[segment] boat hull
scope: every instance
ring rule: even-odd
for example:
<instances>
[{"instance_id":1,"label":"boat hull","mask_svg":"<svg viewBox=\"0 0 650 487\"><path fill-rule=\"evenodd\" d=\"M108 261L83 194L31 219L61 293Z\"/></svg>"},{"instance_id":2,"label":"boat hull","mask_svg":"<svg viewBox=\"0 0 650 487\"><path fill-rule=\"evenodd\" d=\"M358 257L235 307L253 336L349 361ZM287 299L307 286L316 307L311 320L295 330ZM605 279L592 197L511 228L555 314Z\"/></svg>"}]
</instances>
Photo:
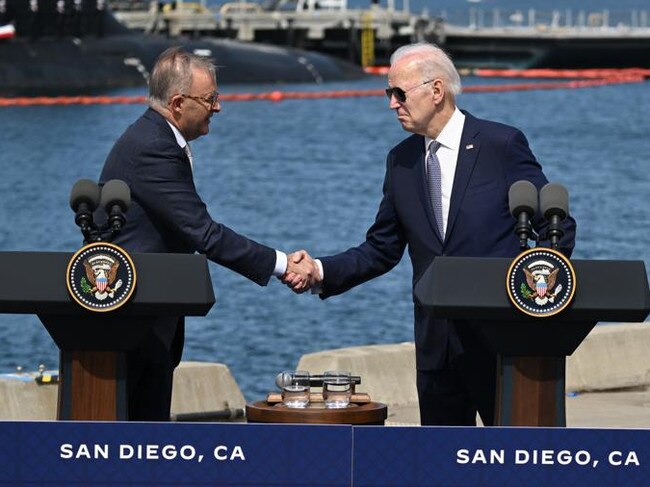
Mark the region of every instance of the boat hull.
<instances>
[{"instance_id":1,"label":"boat hull","mask_svg":"<svg viewBox=\"0 0 650 487\"><path fill-rule=\"evenodd\" d=\"M0 42L0 96L76 94L97 93L116 88L140 86L146 86L148 75L160 53L171 46L182 46L188 50L200 53L213 59L218 66L218 80L220 84L245 83L275 83L316 82L362 78L364 74L359 67L347 62L321 54L297 49L244 43L229 40L213 39L194 40L181 38L169 39L161 36L133 35L126 34L98 38L76 39L14 39L9 42Z\"/></svg>"},{"instance_id":2,"label":"boat hull","mask_svg":"<svg viewBox=\"0 0 650 487\"><path fill-rule=\"evenodd\" d=\"M510 35L506 36L473 34L459 35L448 33L441 42L459 68L548 68L561 69L650 67L650 37L605 36L601 37L568 37L539 35L535 37Z\"/></svg>"}]
</instances>

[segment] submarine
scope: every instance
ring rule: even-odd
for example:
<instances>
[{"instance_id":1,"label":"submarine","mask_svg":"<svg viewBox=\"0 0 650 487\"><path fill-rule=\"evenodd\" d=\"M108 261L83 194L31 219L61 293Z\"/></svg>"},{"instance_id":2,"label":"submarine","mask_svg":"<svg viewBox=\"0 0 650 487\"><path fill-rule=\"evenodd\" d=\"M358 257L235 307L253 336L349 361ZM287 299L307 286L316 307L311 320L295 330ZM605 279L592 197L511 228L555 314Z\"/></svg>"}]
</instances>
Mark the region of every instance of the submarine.
<instances>
[{"instance_id":1,"label":"submarine","mask_svg":"<svg viewBox=\"0 0 650 487\"><path fill-rule=\"evenodd\" d=\"M211 58L218 67L219 84L261 83L315 83L356 79L367 76L360 67L347 61L320 53L293 48L206 37L197 39L136 32L119 23L104 0L0 0L0 25L14 25L15 35L0 40L0 96L45 96L104 93L108 90L129 87L145 86L150 72L159 54L169 47L180 46L191 52Z\"/></svg>"}]
</instances>

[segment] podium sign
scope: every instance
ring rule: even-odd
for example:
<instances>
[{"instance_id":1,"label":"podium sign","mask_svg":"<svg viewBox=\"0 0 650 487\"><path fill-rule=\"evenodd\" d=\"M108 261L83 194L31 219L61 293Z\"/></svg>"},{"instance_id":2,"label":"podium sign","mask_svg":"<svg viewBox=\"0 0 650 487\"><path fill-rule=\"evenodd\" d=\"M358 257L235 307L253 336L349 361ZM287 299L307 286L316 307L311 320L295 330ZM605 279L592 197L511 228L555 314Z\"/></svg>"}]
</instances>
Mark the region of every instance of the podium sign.
<instances>
[{"instance_id":1,"label":"podium sign","mask_svg":"<svg viewBox=\"0 0 650 487\"><path fill-rule=\"evenodd\" d=\"M415 295L421 305L431 307L437 318L481 320L481 330L498 357L496 424L526 426L566 426L564 397L565 379L565 357L571 355L598 321L640 322L644 320L650 311L650 292L644 263L640 261L612 261L572 260L578 284L572 303L560 313L549 317L531 317L516 309L507 296L505 281L512 259L503 258L437 257L415 285Z\"/></svg>"},{"instance_id":2,"label":"podium sign","mask_svg":"<svg viewBox=\"0 0 650 487\"><path fill-rule=\"evenodd\" d=\"M66 285L66 270L72 253L36 252L1 252L0 267L4 275L13 278L0 280L0 313L36 314L42 322L60 350L60 380L58 410L58 419L89 420L127 420L126 352L135 348L145 335L164 318L173 319L183 316L205 316L214 304L215 299L205 256L185 254L131 254L132 259L138 271L137 287L129 302L115 311L98 313L85 309L72 299Z\"/></svg>"}]
</instances>

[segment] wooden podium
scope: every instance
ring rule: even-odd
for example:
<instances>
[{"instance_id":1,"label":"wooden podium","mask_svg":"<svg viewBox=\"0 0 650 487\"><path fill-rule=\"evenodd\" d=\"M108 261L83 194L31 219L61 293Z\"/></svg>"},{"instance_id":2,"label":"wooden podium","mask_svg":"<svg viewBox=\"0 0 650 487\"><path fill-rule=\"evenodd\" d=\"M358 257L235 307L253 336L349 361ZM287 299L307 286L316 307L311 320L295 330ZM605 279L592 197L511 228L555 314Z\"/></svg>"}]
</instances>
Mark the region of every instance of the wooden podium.
<instances>
[{"instance_id":1,"label":"wooden podium","mask_svg":"<svg viewBox=\"0 0 650 487\"><path fill-rule=\"evenodd\" d=\"M573 353L598 321L642 322L650 311L650 292L644 263L640 261L610 261L572 260L576 275L576 292L572 304L558 315L542 318L532 318L518 311L509 301L506 290L506 277L512 258L481 258L437 257L415 285L415 296L423 306L431 307L435 315L440 318L480 320L481 330L498 356L495 425L538 426L565 426L565 358Z\"/></svg>"},{"instance_id":2,"label":"wooden podium","mask_svg":"<svg viewBox=\"0 0 650 487\"><path fill-rule=\"evenodd\" d=\"M36 314L60 349L60 377L57 418L67 420L128 420L126 377L126 353L137 345L151 328L156 326L163 317L205 316L215 301L205 256L184 254L131 254L138 276L135 291L131 301L113 312L99 313L86 310L71 299L66 286L66 269L72 254L47 252L1 252L0 257L0 268L4 276L12 278L0 280L0 313Z\"/></svg>"}]
</instances>

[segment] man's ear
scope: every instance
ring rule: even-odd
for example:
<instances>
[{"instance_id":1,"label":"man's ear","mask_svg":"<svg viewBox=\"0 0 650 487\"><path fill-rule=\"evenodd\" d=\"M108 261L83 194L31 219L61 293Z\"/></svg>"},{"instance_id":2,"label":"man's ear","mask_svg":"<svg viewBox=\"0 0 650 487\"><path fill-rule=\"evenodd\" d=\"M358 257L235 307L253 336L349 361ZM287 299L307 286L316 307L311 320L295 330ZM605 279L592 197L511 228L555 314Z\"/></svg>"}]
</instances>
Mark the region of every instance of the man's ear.
<instances>
[{"instance_id":1,"label":"man's ear","mask_svg":"<svg viewBox=\"0 0 650 487\"><path fill-rule=\"evenodd\" d=\"M442 79L435 79L432 83L434 100L436 104L441 103L444 98L445 92L445 88L444 83Z\"/></svg>"},{"instance_id":2,"label":"man's ear","mask_svg":"<svg viewBox=\"0 0 650 487\"><path fill-rule=\"evenodd\" d=\"M169 109L174 113L180 113L184 101L184 97L179 94L173 95L169 102Z\"/></svg>"}]
</instances>

